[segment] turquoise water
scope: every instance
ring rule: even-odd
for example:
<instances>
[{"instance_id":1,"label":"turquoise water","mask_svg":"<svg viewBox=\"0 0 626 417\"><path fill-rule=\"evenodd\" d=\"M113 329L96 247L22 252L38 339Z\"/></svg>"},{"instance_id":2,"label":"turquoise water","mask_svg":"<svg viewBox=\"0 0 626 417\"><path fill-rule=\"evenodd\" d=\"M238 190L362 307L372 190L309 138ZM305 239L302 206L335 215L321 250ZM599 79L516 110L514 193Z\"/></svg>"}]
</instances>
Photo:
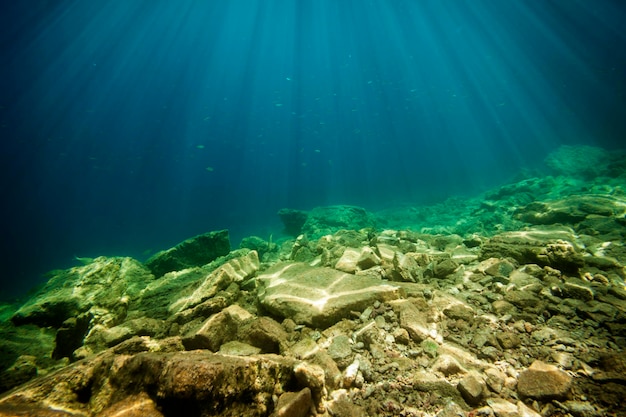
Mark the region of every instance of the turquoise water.
<instances>
[{"instance_id":1,"label":"turquoise water","mask_svg":"<svg viewBox=\"0 0 626 417\"><path fill-rule=\"evenodd\" d=\"M220 1L32 1L1 5L0 89L1 179L5 222L1 296L18 293L40 281L42 272L71 265L74 256L127 255L143 259L153 252L208 230L230 229L233 247L246 235L279 236L282 227L276 212L283 207L304 209L333 204L352 204L379 211L396 205L437 203L450 196L475 194L515 178L521 172L543 169L543 159L562 144L588 144L612 149L623 146L626 130L626 13L621 1L496 1L238 0Z\"/></svg>"}]
</instances>

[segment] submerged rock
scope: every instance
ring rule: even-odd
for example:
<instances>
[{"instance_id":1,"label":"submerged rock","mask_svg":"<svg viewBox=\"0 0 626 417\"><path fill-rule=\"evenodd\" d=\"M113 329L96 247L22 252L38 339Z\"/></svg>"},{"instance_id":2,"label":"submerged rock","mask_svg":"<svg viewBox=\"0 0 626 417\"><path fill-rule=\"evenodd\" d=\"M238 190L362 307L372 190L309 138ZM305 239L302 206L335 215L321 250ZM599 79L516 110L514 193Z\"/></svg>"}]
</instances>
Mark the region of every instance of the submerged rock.
<instances>
[{"instance_id":1,"label":"submerged rock","mask_svg":"<svg viewBox=\"0 0 626 417\"><path fill-rule=\"evenodd\" d=\"M315 208L308 213L308 217L302 228L302 233L306 234L311 238L316 238L336 232L342 229L351 230L357 230L367 228L371 228L375 226L375 220L373 215L360 207L344 205L334 206L319 207Z\"/></svg>"},{"instance_id":2,"label":"submerged rock","mask_svg":"<svg viewBox=\"0 0 626 417\"><path fill-rule=\"evenodd\" d=\"M313 267L304 263L280 263L271 267L257 278L259 289L258 296L260 304L269 312L278 316L292 319L297 323L309 325L315 327L327 327L345 317L349 316L352 311L361 311L376 301L386 301L399 298L402 292L400 287L394 286L377 279L364 276L357 276L328 268Z\"/></svg>"},{"instance_id":3,"label":"submerged rock","mask_svg":"<svg viewBox=\"0 0 626 417\"><path fill-rule=\"evenodd\" d=\"M186 240L169 249L160 252L154 255L144 263L157 278L158 278L171 271L179 271L188 268L202 266L211 262L220 256L227 255L230 251L230 243L228 230L216 231L203 234Z\"/></svg>"}]
</instances>

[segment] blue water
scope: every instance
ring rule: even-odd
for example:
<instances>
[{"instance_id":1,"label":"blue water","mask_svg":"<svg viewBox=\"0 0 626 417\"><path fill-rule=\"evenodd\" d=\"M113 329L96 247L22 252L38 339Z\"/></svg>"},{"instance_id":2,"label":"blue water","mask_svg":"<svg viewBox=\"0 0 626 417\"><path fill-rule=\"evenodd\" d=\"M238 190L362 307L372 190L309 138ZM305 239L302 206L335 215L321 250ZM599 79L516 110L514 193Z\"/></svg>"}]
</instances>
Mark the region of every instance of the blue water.
<instances>
[{"instance_id":1,"label":"blue water","mask_svg":"<svg viewBox=\"0 0 626 417\"><path fill-rule=\"evenodd\" d=\"M1 189L3 201L2 297L17 294L42 280L43 271L72 265L72 256L129 255L143 259L150 253L209 230L230 228L234 247L245 235L276 236L282 228L275 212L284 207L304 209L331 204L354 204L375 210L399 204L420 204L438 201L452 195L469 195L508 181L524 168L538 168L547 154L562 144L589 144L612 148L624 145L626 134L626 7L621 0L508 0L239 0L217 1L122 0L56 1L30 0L2 3L0 17L0 81Z\"/></svg>"}]
</instances>

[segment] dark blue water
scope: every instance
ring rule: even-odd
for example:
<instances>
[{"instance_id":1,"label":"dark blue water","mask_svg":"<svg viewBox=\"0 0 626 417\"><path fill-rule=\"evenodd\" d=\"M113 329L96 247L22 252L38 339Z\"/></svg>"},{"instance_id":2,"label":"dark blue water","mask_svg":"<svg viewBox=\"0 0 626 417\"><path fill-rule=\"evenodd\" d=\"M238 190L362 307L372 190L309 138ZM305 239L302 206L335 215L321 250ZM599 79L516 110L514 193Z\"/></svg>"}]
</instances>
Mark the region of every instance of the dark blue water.
<instances>
[{"instance_id":1,"label":"dark blue water","mask_svg":"<svg viewBox=\"0 0 626 417\"><path fill-rule=\"evenodd\" d=\"M41 280L41 272L71 265L73 256L126 255L141 257L194 235L219 228L230 228L234 247L246 235L276 236L282 230L275 212L284 207L306 209L327 204L355 204L374 210L397 204L423 204L459 194L468 195L507 181L524 168L539 167L547 154L561 144L593 144L611 148L623 145L626 134L626 12L622 1L378 0L236 0L221 1L161 0L29 1L1 3L0 107L2 220L2 296L17 294Z\"/></svg>"}]
</instances>

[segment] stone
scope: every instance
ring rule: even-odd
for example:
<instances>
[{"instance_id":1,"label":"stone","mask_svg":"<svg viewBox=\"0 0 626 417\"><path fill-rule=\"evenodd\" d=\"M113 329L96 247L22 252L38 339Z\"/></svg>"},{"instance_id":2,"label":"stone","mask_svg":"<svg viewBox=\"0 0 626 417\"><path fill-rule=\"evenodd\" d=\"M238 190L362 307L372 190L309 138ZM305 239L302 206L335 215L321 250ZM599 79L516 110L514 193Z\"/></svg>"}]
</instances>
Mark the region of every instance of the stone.
<instances>
[{"instance_id":1,"label":"stone","mask_svg":"<svg viewBox=\"0 0 626 417\"><path fill-rule=\"evenodd\" d=\"M244 356L248 356L255 355L261 353L261 349L257 347L239 341L233 340L234 341L227 342L221 345L218 353L226 355Z\"/></svg>"},{"instance_id":2,"label":"stone","mask_svg":"<svg viewBox=\"0 0 626 417\"><path fill-rule=\"evenodd\" d=\"M143 352L132 355L116 355L108 351L90 360L77 362L58 371L39 378L20 389L0 397L0 416L27 415L109 415L134 416L132 406L145 410L147 416L158 416L152 401L158 400L158 411L164 415L214 415L218 411L222 415L266 415L273 407L272 397L288 391L293 384L295 360L274 355L263 355L251 357L226 356L203 351L166 353Z\"/></svg>"},{"instance_id":3,"label":"stone","mask_svg":"<svg viewBox=\"0 0 626 417\"><path fill-rule=\"evenodd\" d=\"M400 300L390 303L399 317L399 326L407 331L411 339L417 343L420 343L424 340L438 337L434 329L434 328L427 323L427 315L419 309L410 300Z\"/></svg>"},{"instance_id":4,"label":"stone","mask_svg":"<svg viewBox=\"0 0 626 417\"><path fill-rule=\"evenodd\" d=\"M452 319L460 319L469 322L473 319L474 315L474 310L469 306L465 304L459 302L448 306L443 309L443 313L448 317Z\"/></svg>"},{"instance_id":5,"label":"stone","mask_svg":"<svg viewBox=\"0 0 626 417\"><path fill-rule=\"evenodd\" d=\"M401 294L401 289L375 278L354 275L323 267L313 267L304 263L281 263L273 266L257 277L258 289L258 298L263 308L272 314L284 318L289 317L297 323L317 327L325 328L348 316L354 311L361 311L376 301L383 302L399 298Z\"/></svg>"},{"instance_id":6,"label":"stone","mask_svg":"<svg viewBox=\"0 0 626 417\"><path fill-rule=\"evenodd\" d=\"M180 298L171 304L169 308L171 312L178 313L194 307L216 295L218 291L226 289L230 284L242 282L255 274L259 268L260 264L257 252L252 250L245 255L231 260L222 265L205 277L202 282L195 291L188 296Z\"/></svg>"},{"instance_id":7,"label":"stone","mask_svg":"<svg viewBox=\"0 0 626 417\"><path fill-rule=\"evenodd\" d=\"M183 344L187 350L202 349L208 349L214 352L218 351L221 345L237 339L238 328L247 322L253 320L253 316L248 312L242 308L236 305L232 305L207 319L199 326L188 329L182 339Z\"/></svg>"},{"instance_id":8,"label":"stone","mask_svg":"<svg viewBox=\"0 0 626 417\"><path fill-rule=\"evenodd\" d=\"M317 207L309 212L305 223L302 228L302 232L312 238L318 238L324 235L332 234L342 229L356 230L375 227L375 221L374 216L369 213L364 209L360 207L345 205Z\"/></svg>"},{"instance_id":9,"label":"stone","mask_svg":"<svg viewBox=\"0 0 626 417\"><path fill-rule=\"evenodd\" d=\"M285 208L278 210L278 214L283 224L285 233L294 237L298 236L302 233L302 229L308 217L308 213L305 211Z\"/></svg>"},{"instance_id":10,"label":"stone","mask_svg":"<svg viewBox=\"0 0 626 417\"><path fill-rule=\"evenodd\" d=\"M576 241L576 234L571 228L560 226L536 226L523 231L505 232L494 236L481 246L480 259L497 258L505 257L514 259L521 264L536 264L542 266L548 266L565 272L577 272L584 264L580 247Z\"/></svg>"},{"instance_id":11,"label":"stone","mask_svg":"<svg viewBox=\"0 0 626 417\"><path fill-rule=\"evenodd\" d=\"M311 390L307 387L296 393L290 392L284 393L280 396L276 407L275 414L276 417L305 417L309 416L313 406Z\"/></svg>"},{"instance_id":12,"label":"stone","mask_svg":"<svg viewBox=\"0 0 626 417\"><path fill-rule=\"evenodd\" d=\"M253 346L260 348L262 353L275 353L277 354L282 352L287 341L287 333L279 323L268 317L259 317L238 325L237 335L237 339L248 343Z\"/></svg>"},{"instance_id":13,"label":"stone","mask_svg":"<svg viewBox=\"0 0 626 417\"><path fill-rule=\"evenodd\" d=\"M209 232L186 240L169 249L160 252L154 255L145 262L146 267L158 278L171 271L178 271L189 268L202 266L207 264L221 256L227 255L230 251L230 243L228 230L222 230Z\"/></svg>"},{"instance_id":14,"label":"stone","mask_svg":"<svg viewBox=\"0 0 626 417\"><path fill-rule=\"evenodd\" d=\"M572 377L560 370L555 366L537 360L532 363L530 367L520 373L518 379L517 391L520 397L541 400L561 399L565 398L571 387L572 381Z\"/></svg>"},{"instance_id":15,"label":"stone","mask_svg":"<svg viewBox=\"0 0 626 417\"><path fill-rule=\"evenodd\" d=\"M500 346L504 349L511 349L519 347L521 344L521 340L519 336L513 332L509 331L510 332L500 332L496 333L496 337Z\"/></svg>"},{"instance_id":16,"label":"stone","mask_svg":"<svg viewBox=\"0 0 626 417\"><path fill-rule=\"evenodd\" d=\"M361 250L359 257L357 260L357 267L361 270L366 270L373 267L381 264L382 262L379 256L369 247L365 246Z\"/></svg>"},{"instance_id":17,"label":"stone","mask_svg":"<svg viewBox=\"0 0 626 417\"><path fill-rule=\"evenodd\" d=\"M481 401L483 397L486 386L485 382L478 376L474 374L469 374L460 380L457 386L457 388L465 400L468 404L474 406L478 405Z\"/></svg>"},{"instance_id":18,"label":"stone","mask_svg":"<svg viewBox=\"0 0 626 417\"><path fill-rule=\"evenodd\" d=\"M325 382L325 371L321 366L304 362L300 362L294 366L293 370L297 381L302 385L308 387L311 391L312 397L315 404L320 404L327 393Z\"/></svg>"},{"instance_id":19,"label":"stone","mask_svg":"<svg viewBox=\"0 0 626 417\"><path fill-rule=\"evenodd\" d=\"M508 277L515 268L515 266L510 262L508 260L496 258L490 258L483 261L478 265L477 270L491 276L501 276Z\"/></svg>"},{"instance_id":20,"label":"stone","mask_svg":"<svg viewBox=\"0 0 626 417\"><path fill-rule=\"evenodd\" d=\"M141 289L154 279L150 271L137 261L131 258L117 258L97 257L89 264L56 272L40 290L17 310L11 319L15 325L34 324L41 327L46 327L50 326L60 328L67 319L78 316L92 309L97 309L100 313L94 314L94 318L108 316L104 318L110 322L120 322L125 316L129 305L138 295ZM105 324L97 320L90 321L89 328L93 327L96 323Z\"/></svg>"},{"instance_id":21,"label":"stone","mask_svg":"<svg viewBox=\"0 0 626 417\"><path fill-rule=\"evenodd\" d=\"M158 407L152 399L145 393L142 393L137 395L131 395L107 408L98 414L101 417L163 417L163 414L159 411Z\"/></svg>"},{"instance_id":22,"label":"stone","mask_svg":"<svg viewBox=\"0 0 626 417\"><path fill-rule=\"evenodd\" d=\"M574 279L568 279L563 285L562 289L564 294L564 297L569 298L573 298L585 301L589 301L594 299L594 291L582 282L582 280Z\"/></svg>"},{"instance_id":23,"label":"stone","mask_svg":"<svg viewBox=\"0 0 626 417\"><path fill-rule=\"evenodd\" d=\"M37 357L30 355L20 355L11 366L0 373L0 392L6 391L24 383L37 376L38 370L36 362Z\"/></svg>"},{"instance_id":24,"label":"stone","mask_svg":"<svg viewBox=\"0 0 626 417\"><path fill-rule=\"evenodd\" d=\"M461 365L458 360L451 356L446 354L441 354L443 355L439 355L431 367L432 370L436 372L441 372L445 377L452 375L465 373L467 372Z\"/></svg>"},{"instance_id":25,"label":"stone","mask_svg":"<svg viewBox=\"0 0 626 417\"><path fill-rule=\"evenodd\" d=\"M342 255L335 265L335 269L345 272L349 273L353 273L357 271L357 263L361 254L361 252L355 248L347 247L344 251Z\"/></svg>"},{"instance_id":26,"label":"stone","mask_svg":"<svg viewBox=\"0 0 626 417\"><path fill-rule=\"evenodd\" d=\"M436 264L433 271L435 276L439 278L445 278L455 272L458 267L457 263L451 259L445 259L440 262Z\"/></svg>"},{"instance_id":27,"label":"stone","mask_svg":"<svg viewBox=\"0 0 626 417\"><path fill-rule=\"evenodd\" d=\"M423 276L422 270L414 257L410 254L403 254L400 252L395 252L392 262L393 267L390 279L395 281L414 282L420 281Z\"/></svg>"},{"instance_id":28,"label":"stone","mask_svg":"<svg viewBox=\"0 0 626 417\"><path fill-rule=\"evenodd\" d=\"M521 417L519 414L518 409L516 405L504 399L495 397L487 399L487 403L492 410L496 417Z\"/></svg>"},{"instance_id":29,"label":"stone","mask_svg":"<svg viewBox=\"0 0 626 417\"><path fill-rule=\"evenodd\" d=\"M352 344L351 340L348 336L344 335L338 335L332 339L332 341L327 350L329 355L336 363L339 369L343 369L347 367L352 361L353 354L351 346Z\"/></svg>"}]
</instances>

